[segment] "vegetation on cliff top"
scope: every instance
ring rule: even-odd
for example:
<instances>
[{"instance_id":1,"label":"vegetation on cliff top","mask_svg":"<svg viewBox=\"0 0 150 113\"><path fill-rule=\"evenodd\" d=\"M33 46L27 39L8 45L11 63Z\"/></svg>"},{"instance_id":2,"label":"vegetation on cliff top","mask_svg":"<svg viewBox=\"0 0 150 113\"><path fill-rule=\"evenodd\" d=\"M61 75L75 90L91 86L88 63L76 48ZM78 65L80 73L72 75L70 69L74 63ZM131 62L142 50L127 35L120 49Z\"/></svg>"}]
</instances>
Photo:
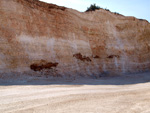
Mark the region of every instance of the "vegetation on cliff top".
<instances>
[{"instance_id":1,"label":"vegetation on cliff top","mask_svg":"<svg viewBox=\"0 0 150 113\"><path fill-rule=\"evenodd\" d=\"M105 8L105 9L101 7L96 5L97 4L91 4L89 8L88 6L87 9L85 12L93 11L101 9L103 9L107 11L111 11L109 9Z\"/></svg>"},{"instance_id":2,"label":"vegetation on cliff top","mask_svg":"<svg viewBox=\"0 0 150 113\"><path fill-rule=\"evenodd\" d=\"M103 9L107 11L111 12L110 10L106 8L101 8L103 7L98 6L95 4L91 4L89 8L88 6L87 9L85 12L95 11L96 10ZM112 12L113 13L117 15L119 15L124 16L122 15L117 12Z\"/></svg>"},{"instance_id":3,"label":"vegetation on cliff top","mask_svg":"<svg viewBox=\"0 0 150 113\"><path fill-rule=\"evenodd\" d=\"M91 6L87 8L86 12L93 11L100 9L102 8L100 7L95 4L91 4Z\"/></svg>"}]
</instances>

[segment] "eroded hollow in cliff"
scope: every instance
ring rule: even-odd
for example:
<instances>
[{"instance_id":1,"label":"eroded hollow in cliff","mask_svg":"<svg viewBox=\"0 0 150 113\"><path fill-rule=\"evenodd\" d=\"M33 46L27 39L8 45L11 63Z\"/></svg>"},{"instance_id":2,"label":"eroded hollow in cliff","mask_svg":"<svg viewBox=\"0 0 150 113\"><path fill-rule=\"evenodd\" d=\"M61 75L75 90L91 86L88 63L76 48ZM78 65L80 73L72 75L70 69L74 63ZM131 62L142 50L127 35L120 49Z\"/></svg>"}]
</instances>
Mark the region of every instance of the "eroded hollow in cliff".
<instances>
[{"instance_id":1,"label":"eroded hollow in cliff","mask_svg":"<svg viewBox=\"0 0 150 113\"><path fill-rule=\"evenodd\" d=\"M120 56L118 55L110 55L106 58L112 59L116 57L116 58L120 58Z\"/></svg>"},{"instance_id":2,"label":"eroded hollow in cliff","mask_svg":"<svg viewBox=\"0 0 150 113\"><path fill-rule=\"evenodd\" d=\"M39 61L41 62L34 63L30 65L30 69L36 71L40 71L46 69L50 69L55 68L59 65L58 64L57 62L53 63L54 62L48 62L44 60Z\"/></svg>"},{"instance_id":3,"label":"eroded hollow in cliff","mask_svg":"<svg viewBox=\"0 0 150 113\"><path fill-rule=\"evenodd\" d=\"M76 53L78 54L74 54L73 57L76 57L74 58L78 59L82 61L86 61L91 62L91 59L88 57L84 56L80 53Z\"/></svg>"}]
</instances>

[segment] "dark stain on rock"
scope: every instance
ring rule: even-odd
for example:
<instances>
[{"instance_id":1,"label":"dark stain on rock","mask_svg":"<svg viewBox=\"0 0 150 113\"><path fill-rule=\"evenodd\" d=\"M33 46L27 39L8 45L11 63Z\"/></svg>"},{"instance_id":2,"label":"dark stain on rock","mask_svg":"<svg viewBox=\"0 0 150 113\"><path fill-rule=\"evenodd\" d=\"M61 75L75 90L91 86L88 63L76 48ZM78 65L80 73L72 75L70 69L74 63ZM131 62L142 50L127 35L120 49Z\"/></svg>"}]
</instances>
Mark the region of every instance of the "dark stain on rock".
<instances>
[{"instance_id":1,"label":"dark stain on rock","mask_svg":"<svg viewBox=\"0 0 150 113\"><path fill-rule=\"evenodd\" d=\"M82 61L86 61L91 62L91 59L88 57L84 56L83 57L81 53L76 53L78 54L74 54L73 57L76 57L74 58L78 59Z\"/></svg>"},{"instance_id":2,"label":"dark stain on rock","mask_svg":"<svg viewBox=\"0 0 150 113\"><path fill-rule=\"evenodd\" d=\"M30 66L30 70L31 69L35 71L40 71L44 69L49 69L56 68L58 64L58 63L47 62L44 60L39 61L41 62L31 64Z\"/></svg>"},{"instance_id":3,"label":"dark stain on rock","mask_svg":"<svg viewBox=\"0 0 150 113\"><path fill-rule=\"evenodd\" d=\"M100 58L97 54L96 56L92 57L96 59Z\"/></svg>"},{"instance_id":4,"label":"dark stain on rock","mask_svg":"<svg viewBox=\"0 0 150 113\"><path fill-rule=\"evenodd\" d=\"M116 57L116 58L120 58L119 57L118 55L110 55L106 58L112 59Z\"/></svg>"}]
</instances>

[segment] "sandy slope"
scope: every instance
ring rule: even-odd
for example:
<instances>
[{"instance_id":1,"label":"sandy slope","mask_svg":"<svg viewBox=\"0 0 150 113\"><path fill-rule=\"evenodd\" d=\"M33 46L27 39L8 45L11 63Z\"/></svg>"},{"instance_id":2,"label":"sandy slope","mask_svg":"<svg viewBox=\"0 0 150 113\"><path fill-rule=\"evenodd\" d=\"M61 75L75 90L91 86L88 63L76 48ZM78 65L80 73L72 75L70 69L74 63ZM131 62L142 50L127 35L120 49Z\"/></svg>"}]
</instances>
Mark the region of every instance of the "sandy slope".
<instances>
[{"instance_id":1,"label":"sandy slope","mask_svg":"<svg viewBox=\"0 0 150 113\"><path fill-rule=\"evenodd\" d=\"M98 85L97 81L91 79L90 83L95 82L96 85L92 85L85 83L88 85L59 85L53 85L55 84L47 85L18 85L0 86L0 113L150 113L150 84L149 82L145 83L129 84L123 85ZM124 79L119 79L115 82L121 81L124 81Z\"/></svg>"}]
</instances>

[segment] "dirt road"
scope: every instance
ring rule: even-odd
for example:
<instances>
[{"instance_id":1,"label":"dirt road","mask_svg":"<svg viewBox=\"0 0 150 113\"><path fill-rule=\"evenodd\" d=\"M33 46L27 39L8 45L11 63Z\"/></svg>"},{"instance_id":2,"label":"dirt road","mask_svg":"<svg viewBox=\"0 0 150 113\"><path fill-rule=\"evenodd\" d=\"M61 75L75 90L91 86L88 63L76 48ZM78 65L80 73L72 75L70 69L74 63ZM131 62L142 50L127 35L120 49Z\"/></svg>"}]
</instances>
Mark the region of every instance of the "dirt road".
<instances>
[{"instance_id":1,"label":"dirt road","mask_svg":"<svg viewBox=\"0 0 150 113\"><path fill-rule=\"evenodd\" d=\"M0 113L150 113L150 83L139 83L141 84L125 85L32 85L24 86L26 85L20 86L0 86Z\"/></svg>"}]
</instances>

